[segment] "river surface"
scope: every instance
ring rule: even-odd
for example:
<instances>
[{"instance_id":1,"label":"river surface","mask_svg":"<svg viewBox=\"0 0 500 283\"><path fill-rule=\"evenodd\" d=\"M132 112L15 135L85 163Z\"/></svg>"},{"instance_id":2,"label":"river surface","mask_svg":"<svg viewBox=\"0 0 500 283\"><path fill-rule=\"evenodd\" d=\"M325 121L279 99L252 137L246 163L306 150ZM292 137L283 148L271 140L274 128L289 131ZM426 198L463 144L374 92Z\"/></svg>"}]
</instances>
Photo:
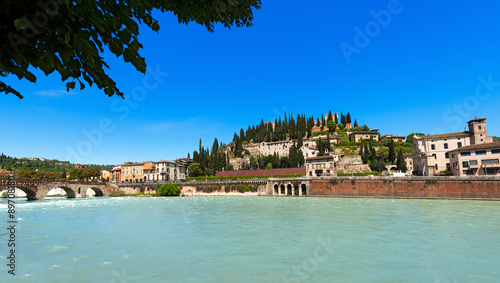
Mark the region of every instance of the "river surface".
<instances>
[{"instance_id":1,"label":"river surface","mask_svg":"<svg viewBox=\"0 0 500 283\"><path fill-rule=\"evenodd\" d=\"M16 265L16 276L7 274L7 211L5 199L0 200L4 226L0 234L1 240L0 257L1 267L0 282L443 282L500 282L500 202L451 200L409 200L326 198L228 197L142 198L103 198L79 199L49 198L44 201L29 202L17 198Z\"/></svg>"}]
</instances>

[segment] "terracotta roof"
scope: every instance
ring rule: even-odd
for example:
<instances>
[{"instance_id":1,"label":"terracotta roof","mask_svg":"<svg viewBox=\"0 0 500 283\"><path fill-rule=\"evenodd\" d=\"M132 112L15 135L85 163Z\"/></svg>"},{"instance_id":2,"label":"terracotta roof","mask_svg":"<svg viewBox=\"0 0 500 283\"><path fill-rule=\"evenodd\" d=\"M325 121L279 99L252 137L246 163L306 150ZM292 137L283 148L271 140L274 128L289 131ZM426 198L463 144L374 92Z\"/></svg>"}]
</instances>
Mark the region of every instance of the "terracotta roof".
<instances>
[{"instance_id":1,"label":"terracotta roof","mask_svg":"<svg viewBox=\"0 0 500 283\"><path fill-rule=\"evenodd\" d=\"M371 134L378 135L378 132L372 131L357 131L353 132L349 135L362 134Z\"/></svg>"},{"instance_id":2,"label":"terracotta roof","mask_svg":"<svg viewBox=\"0 0 500 283\"><path fill-rule=\"evenodd\" d=\"M157 163L168 163L175 164L175 162L167 160L164 160L156 162Z\"/></svg>"},{"instance_id":3,"label":"terracotta roof","mask_svg":"<svg viewBox=\"0 0 500 283\"><path fill-rule=\"evenodd\" d=\"M305 147L313 150L319 150L317 148L313 147L306 146L308 147Z\"/></svg>"},{"instance_id":4,"label":"terracotta roof","mask_svg":"<svg viewBox=\"0 0 500 283\"><path fill-rule=\"evenodd\" d=\"M485 118L477 118L476 116L476 118L469 121L467 122L469 123L478 121L477 122L485 121L487 119Z\"/></svg>"},{"instance_id":5,"label":"terracotta roof","mask_svg":"<svg viewBox=\"0 0 500 283\"><path fill-rule=\"evenodd\" d=\"M406 138L405 136L391 135L385 134L387 135L382 136L382 139L387 138Z\"/></svg>"},{"instance_id":6,"label":"terracotta roof","mask_svg":"<svg viewBox=\"0 0 500 283\"><path fill-rule=\"evenodd\" d=\"M477 149L485 149L496 148L500 149L500 142L490 142L492 143L478 144L466 146L449 151L449 152L458 151L468 150Z\"/></svg>"},{"instance_id":7,"label":"terracotta roof","mask_svg":"<svg viewBox=\"0 0 500 283\"><path fill-rule=\"evenodd\" d=\"M472 135L468 132L457 132L455 133L439 134L433 135L417 136L417 139L426 139L424 140L431 139L439 139L457 137L466 137Z\"/></svg>"}]
</instances>

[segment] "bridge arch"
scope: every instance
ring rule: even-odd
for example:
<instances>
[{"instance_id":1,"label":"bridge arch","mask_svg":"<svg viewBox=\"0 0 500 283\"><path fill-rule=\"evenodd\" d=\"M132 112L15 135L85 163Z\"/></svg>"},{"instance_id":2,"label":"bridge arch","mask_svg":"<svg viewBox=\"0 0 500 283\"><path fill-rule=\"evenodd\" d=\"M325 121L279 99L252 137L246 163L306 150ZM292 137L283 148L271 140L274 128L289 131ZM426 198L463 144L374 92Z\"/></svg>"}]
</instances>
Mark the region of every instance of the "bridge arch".
<instances>
[{"instance_id":1,"label":"bridge arch","mask_svg":"<svg viewBox=\"0 0 500 283\"><path fill-rule=\"evenodd\" d=\"M67 198L76 198L76 193L71 187L63 186L57 186L57 187L62 189L66 192Z\"/></svg>"},{"instance_id":2,"label":"bridge arch","mask_svg":"<svg viewBox=\"0 0 500 283\"><path fill-rule=\"evenodd\" d=\"M104 191L101 189L97 187L90 187L86 190L85 194L87 194L87 192L89 189L94 191L95 195L93 196L97 197L101 197L104 196Z\"/></svg>"},{"instance_id":3,"label":"bridge arch","mask_svg":"<svg viewBox=\"0 0 500 283\"><path fill-rule=\"evenodd\" d=\"M36 191L35 191L28 187L20 186L16 186L16 189L18 189L24 192L25 193L28 200L38 200Z\"/></svg>"}]
</instances>

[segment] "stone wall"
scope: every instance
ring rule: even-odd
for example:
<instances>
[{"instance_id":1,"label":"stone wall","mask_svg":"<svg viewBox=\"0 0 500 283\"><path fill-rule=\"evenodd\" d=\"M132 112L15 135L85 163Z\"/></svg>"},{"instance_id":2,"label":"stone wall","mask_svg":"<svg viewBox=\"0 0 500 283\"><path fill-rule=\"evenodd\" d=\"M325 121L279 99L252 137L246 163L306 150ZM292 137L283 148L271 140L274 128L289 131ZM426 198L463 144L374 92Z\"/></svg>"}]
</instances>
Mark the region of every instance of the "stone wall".
<instances>
[{"instance_id":1,"label":"stone wall","mask_svg":"<svg viewBox=\"0 0 500 283\"><path fill-rule=\"evenodd\" d=\"M360 155L353 155L349 156L342 156L338 162L336 162L336 170L337 172L348 173L346 172L353 173L369 172L371 171L368 165L369 164L364 164L363 165L362 160Z\"/></svg>"},{"instance_id":2,"label":"stone wall","mask_svg":"<svg viewBox=\"0 0 500 283\"><path fill-rule=\"evenodd\" d=\"M276 175L274 176L281 175L306 175L306 167L303 168L287 168L267 169L245 170L223 171L217 171L216 174L217 177L226 177L247 176L267 176Z\"/></svg>"},{"instance_id":3,"label":"stone wall","mask_svg":"<svg viewBox=\"0 0 500 283\"><path fill-rule=\"evenodd\" d=\"M309 196L316 196L349 197L372 197L395 198L432 198L455 199L500 199L500 179L464 179L448 177L418 177L396 178L378 177L380 178L356 178L340 177L328 180L311 180L309 188Z\"/></svg>"}]
</instances>

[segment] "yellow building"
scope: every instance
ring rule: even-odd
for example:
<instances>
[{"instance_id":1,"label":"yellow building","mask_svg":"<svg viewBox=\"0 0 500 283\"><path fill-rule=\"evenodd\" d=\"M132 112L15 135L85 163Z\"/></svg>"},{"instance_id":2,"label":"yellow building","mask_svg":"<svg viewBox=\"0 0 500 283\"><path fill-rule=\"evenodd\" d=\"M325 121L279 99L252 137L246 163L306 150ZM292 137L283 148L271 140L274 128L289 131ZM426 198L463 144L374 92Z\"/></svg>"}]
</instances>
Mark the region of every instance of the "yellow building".
<instances>
[{"instance_id":1,"label":"yellow building","mask_svg":"<svg viewBox=\"0 0 500 283\"><path fill-rule=\"evenodd\" d=\"M104 181L109 181L111 176L111 175L110 171L105 170L101 170L101 179Z\"/></svg>"},{"instance_id":2,"label":"yellow building","mask_svg":"<svg viewBox=\"0 0 500 283\"><path fill-rule=\"evenodd\" d=\"M378 141L379 139L379 134L377 129L375 129L371 131L360 131L352 132L349 136L351 142L353 142L358 143L363 141L364 140L368 140L373 139L374 141Z\"/></svg>"},{"instance_id":3,"label":"yellow building","mask_svg":"<svg viewBox=\"0 0 500 283\"><path fill-rule=\"evenodd\" d=\"M141 183L145 181L145 179L144 172L145 168L151 170L153 163L151 162L143 162L135 163L131 162L127 162L121 166L121 178L122 182L135 183Z\"/></svg>"}]
</instances>

